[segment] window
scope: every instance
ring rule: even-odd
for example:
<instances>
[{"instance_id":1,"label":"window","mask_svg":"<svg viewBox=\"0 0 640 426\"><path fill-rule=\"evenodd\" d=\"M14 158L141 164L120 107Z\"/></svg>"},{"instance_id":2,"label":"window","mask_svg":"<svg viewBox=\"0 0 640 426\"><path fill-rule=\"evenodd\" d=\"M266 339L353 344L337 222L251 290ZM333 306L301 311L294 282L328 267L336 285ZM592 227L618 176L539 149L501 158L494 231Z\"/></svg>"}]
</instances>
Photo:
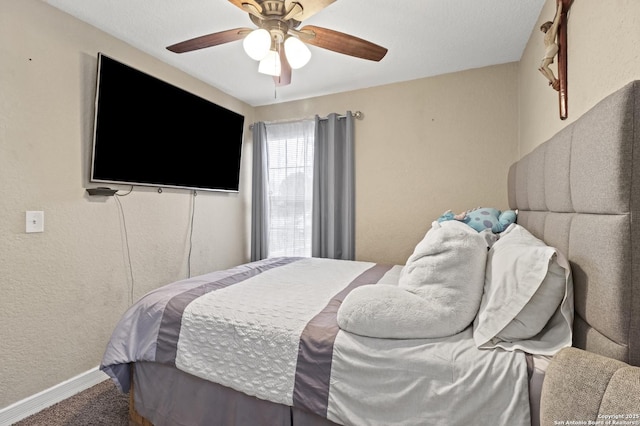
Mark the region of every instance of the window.
<instances>
[{"instance_id":1,"label":"window","mask_svg":"<svg viewBox=\"0 0 640 426\"><path fill-rule=\"evenodd\" d=\"M344 117L333 113L323 120L317 116L312 120L287 123L255 123L253 130L253 161L251 219L251 259L255 261L269 257L292 256L309 256L350 260L355 259L354 116L348 111Z\"/></svg>"},{"instance_id":2,"label":"window","mask_svg":"<svg viewBox=\"0 0 640 426\"><path fill-rule=\"evenodd\" d=\"M269 230L268 257L287 256L311 256L311 232L313 177L314 123L313 119L290 123L274 123L266 126L268 177L268 195L269 211L268 226Z\"/></svg>"}]
</instances>

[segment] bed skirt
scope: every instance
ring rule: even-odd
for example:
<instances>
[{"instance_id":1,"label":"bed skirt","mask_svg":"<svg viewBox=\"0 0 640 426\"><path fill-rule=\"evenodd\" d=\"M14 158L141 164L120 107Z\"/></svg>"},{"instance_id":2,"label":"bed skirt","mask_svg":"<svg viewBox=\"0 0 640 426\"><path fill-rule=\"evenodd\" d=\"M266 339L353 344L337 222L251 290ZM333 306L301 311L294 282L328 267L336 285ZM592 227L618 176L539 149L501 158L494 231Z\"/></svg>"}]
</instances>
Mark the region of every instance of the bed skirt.
<instances>
[{"instance_id":1,"label":"bed skirt","mask_svg":"<svg viewBox=\"0 0 640 426\"><path fill-rule=\"evenodd\" d=\"M173 426L215 424L256 426L261 425L286 426L337 426L333 422L314 414L300 409L255 398L221 385L204 380L169 366L148 362L137 362L132 368L132 390L130 394L130 425L145 426Z\"/></svg>"},{"instance_id":2,"label":"bed skirt","mask_svg":"<svg viewBox=\"0 0 640 426\"><path fill-rule=\"evenodd\" d=\"M196 377L170 366L148 362L138 362L132 366L132 385L130 393L129 419L132 426L156 426L214 424L292 426L336 426L337 424L315 414L293 407L274 403L249 396L224 386ZM539 426L540 396L545 373L551 358L527 355L527 364L529 375L529 392L532 426Z\"/></svg>"}]
</instances>

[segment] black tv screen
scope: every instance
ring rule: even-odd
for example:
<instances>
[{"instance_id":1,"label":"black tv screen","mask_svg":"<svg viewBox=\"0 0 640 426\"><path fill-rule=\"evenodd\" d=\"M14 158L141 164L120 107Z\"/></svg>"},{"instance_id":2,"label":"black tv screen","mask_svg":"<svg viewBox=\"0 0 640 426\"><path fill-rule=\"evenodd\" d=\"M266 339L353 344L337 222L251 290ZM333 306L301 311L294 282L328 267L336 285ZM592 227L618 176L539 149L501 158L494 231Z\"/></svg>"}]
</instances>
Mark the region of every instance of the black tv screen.
<instances>
[{"instance_id":1,"label":"black tv screen","mask_svg":"<svg viewBox=\"0 0 640 426\"><path fill-rule=\"evenodd\" d=\"M93 147L90 180L94 182L236 192L239 188L239 179L244 117L234 112L99 53Z\"/></svg>"}]
</instances>

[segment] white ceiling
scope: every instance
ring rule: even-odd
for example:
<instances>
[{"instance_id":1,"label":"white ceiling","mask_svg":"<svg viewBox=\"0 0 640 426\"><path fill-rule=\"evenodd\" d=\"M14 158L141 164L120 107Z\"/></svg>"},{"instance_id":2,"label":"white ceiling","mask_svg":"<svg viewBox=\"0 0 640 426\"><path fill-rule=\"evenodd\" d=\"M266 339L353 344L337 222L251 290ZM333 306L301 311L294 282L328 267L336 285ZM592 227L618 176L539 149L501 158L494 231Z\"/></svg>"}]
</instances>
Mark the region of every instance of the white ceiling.
<instances>
[{"instance_id":1,"label":"white ceiling","mask_svg":"<svg viewBox=\"0 0 640 426\"><path fill-rule=\"evenodd\" d=\"M387 48L388 52L380 63L359 59L311 46L312 59L304 68L293 71L292 84L275 89L272 78L257 72L258 64L246 55L239 41L182 54L171 53L164 47L193 37L239 27L254 27L247 14L226 0L43 0L48 3L209 84L234 97L254 106L270 104L404 81L519 60L546 0L339 0L303 22L339 31L362 38Z\"/></svg>"}]
</instances>

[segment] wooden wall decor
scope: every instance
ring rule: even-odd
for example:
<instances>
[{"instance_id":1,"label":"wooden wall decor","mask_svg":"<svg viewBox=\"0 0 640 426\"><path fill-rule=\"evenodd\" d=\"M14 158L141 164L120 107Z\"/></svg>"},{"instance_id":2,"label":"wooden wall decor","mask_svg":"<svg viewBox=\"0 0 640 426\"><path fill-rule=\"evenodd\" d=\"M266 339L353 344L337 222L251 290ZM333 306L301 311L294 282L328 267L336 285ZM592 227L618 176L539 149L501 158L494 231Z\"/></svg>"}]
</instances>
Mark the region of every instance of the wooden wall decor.
<instances>
[{"instance_id":1,"label":"wooden wall decor","mask_svg":"<svg viewBox=\"0 0 640 426\"><path fill-rule=\"evenodd\" d=\"M549 86L559 92L559 111L560 119L565 120L568 116L568 96L567 73L567 15L573 0L556 0L556 13L553 21L547 21L539 28L545 34L544 39L545 51L545 55L542 60L539 70L549 81ZM558 73L557 79L549 65L553 63L556 56L558 57L557 61Z\"/></svg>"}]
</instances>

